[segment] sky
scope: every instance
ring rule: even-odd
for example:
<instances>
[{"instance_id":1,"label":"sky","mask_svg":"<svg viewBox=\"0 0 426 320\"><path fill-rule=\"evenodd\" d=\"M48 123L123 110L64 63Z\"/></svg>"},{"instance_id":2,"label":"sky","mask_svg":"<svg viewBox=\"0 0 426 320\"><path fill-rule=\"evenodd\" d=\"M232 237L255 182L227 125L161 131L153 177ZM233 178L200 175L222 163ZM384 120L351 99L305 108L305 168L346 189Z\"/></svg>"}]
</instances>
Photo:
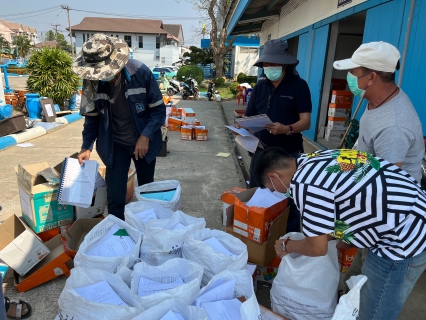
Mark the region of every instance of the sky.
<instances>
[{"instance_id":1,"label":"sky","mask_svg":"<svg viewBox=\"0 0 426 320\"><path fill-rule=\"evenodd\" d=\"M123 0L119 1L107 0L67 0L56 1L54 0L44 0L40 1L30 0L0 0L0 19L2 19L36 28L39 36L39 41L41 41L40 35L45 33L50 30L54 30L53 24L60 24L57 29L65 35L67 40L70 41L65 29L68 25L68 22L66 10L60 9L60 5L66 5L73 9L96 12L105 14L99 14L70 10L70 17L71 25L75 25L80 23L84 17L119 17L106 14L122 15L133 15L139 17L130 17L135 18L158 19L167 24L182 24L186 46L194 45L199 47L201 37L194 33L193 28L199 28L202 23L198 13L192 8L192 5L183 0Z\"/></svg>"}]
</instances>

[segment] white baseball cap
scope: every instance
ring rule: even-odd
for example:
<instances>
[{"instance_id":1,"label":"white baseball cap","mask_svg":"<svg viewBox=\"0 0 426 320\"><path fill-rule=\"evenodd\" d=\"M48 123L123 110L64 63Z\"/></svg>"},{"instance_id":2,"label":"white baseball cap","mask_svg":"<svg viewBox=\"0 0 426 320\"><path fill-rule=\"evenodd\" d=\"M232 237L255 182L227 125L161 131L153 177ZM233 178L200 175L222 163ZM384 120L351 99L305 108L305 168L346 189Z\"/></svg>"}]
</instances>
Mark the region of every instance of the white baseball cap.
<instances>
[{"instance_id":1,"label":"white baseball cap","mask_svg":"<svg viewBox=\"0 0 426 320\"><path fill-rule=\"evenodd\" d=\"M333 67L338 70L348 70L360 67L364 67L374 71L391 72L395 72L398 61L400 57L400 54L397 48L386 42L381 41L379 42L372 42L361 45L353 54L351 58L343 60L336 61L333 63Z\"/></svg>"}]
</instances>

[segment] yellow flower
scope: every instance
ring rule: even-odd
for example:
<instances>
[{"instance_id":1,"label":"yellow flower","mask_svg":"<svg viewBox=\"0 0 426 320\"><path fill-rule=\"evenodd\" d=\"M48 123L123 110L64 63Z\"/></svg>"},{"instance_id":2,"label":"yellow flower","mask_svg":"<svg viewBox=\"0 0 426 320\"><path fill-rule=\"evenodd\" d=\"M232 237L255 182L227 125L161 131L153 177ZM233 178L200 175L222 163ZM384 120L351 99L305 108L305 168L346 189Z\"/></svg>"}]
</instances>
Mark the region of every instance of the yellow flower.
<instances>
[{"instance_id":1,"label":"yellow flower","mask_svg":"<svg viewBox=\"0 0 426 320\"><path fill-rule=\"evenodd\" d=\"M338 157L336 161L340 163L356 164L357 160L358 153L357 150L343 149L345 150L341 150Z\"/></svg>"},{"instance_id":2,"label":"yellow flower","mask_svg":"<svg viewBox=\"0 0 426 320\"><path fill-rule=\"evenodd\" d=\"M358 156L358 161L361 163L367 163L368 159L367 156L361 155Z\"/></svg>"},{"instance_id":3,"label":"yellow flower","mask_svg":"<svg viewBox=\"0 0 426 320\"><path fill-rule=\"evenodd\" d=\"M343 239L344 237L344 233L340 231L336 231L338 232L335 232L334 237L338 239Z\"/></svg>"}]
</instances>

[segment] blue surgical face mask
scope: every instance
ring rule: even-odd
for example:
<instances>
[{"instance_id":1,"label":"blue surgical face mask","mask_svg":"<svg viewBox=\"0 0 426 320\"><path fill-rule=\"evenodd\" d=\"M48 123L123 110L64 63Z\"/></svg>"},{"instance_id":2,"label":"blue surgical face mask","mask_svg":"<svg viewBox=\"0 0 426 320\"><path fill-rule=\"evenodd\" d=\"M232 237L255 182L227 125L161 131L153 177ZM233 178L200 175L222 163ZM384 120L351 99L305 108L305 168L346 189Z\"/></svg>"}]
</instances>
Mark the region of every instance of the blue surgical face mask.
<instances>
[{"instance_id":1,"label":"blue surgical face mask","mask_svg":"<svg viewBox=\"0 0 426 320\"><path fill-rule=\"evenodd\" d=\"M106 82L108 82L114 79L115 78L115 74L114 76L101 80L101 81Z\"/></svg>"},{"instance_id":2,"label":"blue surgical face mask","mask_svg":"<svg viewBox=\"0 0 426 320\"><path fill-rule=\"evenodd\" d=\"M366 90L369 86L363 89L360 89L358 85L358 79L370 74L370 73L365 74L359 77L358 77L354 75L350 72L348 72L347 76L347 80L350 91L356 96L363 96Z\"/></svg>"},{"instance_id":3,"label":"blue surgical face mask","mask_svg":"<svg viewBox=\"0 0 426 320\"><path fill-rule=\"evenodd\" d=\"M285 185L282 181L278 175L279 174L274 174L279 180L286 189L286 192L283 194L288 198L292 198L290 191L290 188ZM275 191L280 193L282 193L276 190L278 189L276 189L272 179L270 178L272 177L269 177L271 182L273 186Z\"/></svg>"},{"instance_id":4,"label":"blue surgical face mask","mask_svg":"<svg viewBox=\"0 0 426 320\"><path fill-rule=\"evenodd\" d=\"M279 80L282 76L283 72L282 71L282 66L270 66L268 67L263 67L265 75L270 81L275 81Z\"/></svg>"}]
</instances>

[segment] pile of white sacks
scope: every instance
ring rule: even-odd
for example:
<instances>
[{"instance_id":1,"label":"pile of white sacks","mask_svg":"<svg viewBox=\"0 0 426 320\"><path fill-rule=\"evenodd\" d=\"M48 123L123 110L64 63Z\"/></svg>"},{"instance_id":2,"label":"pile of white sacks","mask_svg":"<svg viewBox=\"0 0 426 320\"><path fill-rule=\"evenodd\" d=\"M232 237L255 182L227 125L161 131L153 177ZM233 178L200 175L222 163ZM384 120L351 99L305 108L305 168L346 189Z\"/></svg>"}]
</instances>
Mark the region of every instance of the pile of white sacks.
<instances>
[{"instance_id":1,"label":"pile of white sacks","mask_svg":"<svg viewBox=\"0 0 426 320\"><path fill-rule=\"evenodd\" d=\"M218 298L225 293L230 299L239 298L239 317L244 320L261 320L261 312L253 288L253 277L246 268L248 255L246 245L231 235L222 231L205 228L205 219L192 217L180 211L172 211L155 202L138 201L127 205L125 209L125 222L110 215L87 234L74 260L75 265L58 300L59 309L56 319L71 319L75 320L106 319L147 319L151 320L170 319L201 320L209 317L199 300L211 302L210 292L221 285L232 284L231 293L221 289ZM97 246L116 230L120 230L121 237L127 239L128 249L124 255L118 256L111 255L107 256L97 253ZM211 241L218 243L223 250L218 250L211 245ZM154 282L156 290L151 286Z\"/></svg>"}]
</instances>

